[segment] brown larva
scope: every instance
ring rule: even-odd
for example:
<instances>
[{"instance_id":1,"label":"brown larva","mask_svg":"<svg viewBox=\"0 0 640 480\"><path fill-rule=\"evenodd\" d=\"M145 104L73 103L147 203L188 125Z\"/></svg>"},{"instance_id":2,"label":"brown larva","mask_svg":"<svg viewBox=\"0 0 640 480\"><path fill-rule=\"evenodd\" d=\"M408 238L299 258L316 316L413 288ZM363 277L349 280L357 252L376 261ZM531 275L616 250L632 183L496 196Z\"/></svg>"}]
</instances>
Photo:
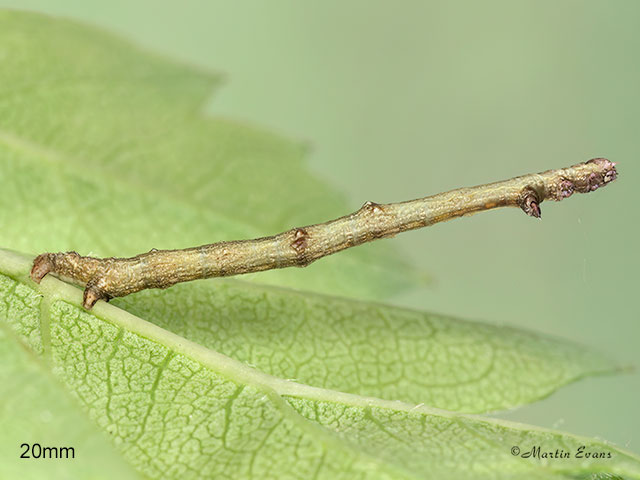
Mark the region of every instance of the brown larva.
<instances>
[{"instance_id":1,"label":"brown larva","mask_svg":"<svg viewBox=\"0 0 640 480\"><path fill-rule=\"evenodd\" d=\"M154 250L129 258L97 258L81 256L75 252L41 254L34 261L30 276L37 284L48 273L85 286L83 304L88 310L99 300L107 300L150 288L166 288L178 283L205 278L235 275L291 266L303 267L322 257L377 239L497 207L517 206L530 216L540 218L540 203L547 199L559 201L575 192L586 193L605 185L616 178L615 164L603 158L598 158L567 168L526 175L499 182L468 188L462 188L415 200L384 205L367 202L355 213L324 223L295 228L273 236L255 239L215 243L181 250Z\"/></svg>"}]
</instances>

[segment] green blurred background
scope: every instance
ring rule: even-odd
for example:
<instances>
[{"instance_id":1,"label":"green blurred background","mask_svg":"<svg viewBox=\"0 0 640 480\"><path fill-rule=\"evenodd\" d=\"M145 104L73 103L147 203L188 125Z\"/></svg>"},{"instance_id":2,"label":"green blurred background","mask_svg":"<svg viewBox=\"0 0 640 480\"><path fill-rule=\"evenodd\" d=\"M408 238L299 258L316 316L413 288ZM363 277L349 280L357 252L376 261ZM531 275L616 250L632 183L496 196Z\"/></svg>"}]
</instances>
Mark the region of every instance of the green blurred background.
<instances>
[{"instance_id":1,"label":"green blurred background","mask_svg":"<svg viewBox=\"0 0 640 480\"><path fill-rule=\"evenodd\" d=\"M206 109L208 113L242 119L310 144L309 168L344 192L354 210L366 200L385 202L405 200L450 189L568 165L603 155L619 163L620 178L614 185L590 195L576 196L560 205L543 203L543 222L536 221L513 209L487 213L407 234L391 240L432 282L391 300L396 304L527 328L575 340L609 353L625 365L639 365L638 340L640 333L637 299L640 261L636 245L640 227L636 210L640 119L640 2L636 1L347 1L202 1L115 0L97 3L80 0L0 0L0 6L23 8L85 20L121 34L151 49L227 75L227 84L214 94ZM640 453L640 374L636 372L581 381L536 404L505 413L500 417L606 439Z\"/></svg>"}]
</instances>

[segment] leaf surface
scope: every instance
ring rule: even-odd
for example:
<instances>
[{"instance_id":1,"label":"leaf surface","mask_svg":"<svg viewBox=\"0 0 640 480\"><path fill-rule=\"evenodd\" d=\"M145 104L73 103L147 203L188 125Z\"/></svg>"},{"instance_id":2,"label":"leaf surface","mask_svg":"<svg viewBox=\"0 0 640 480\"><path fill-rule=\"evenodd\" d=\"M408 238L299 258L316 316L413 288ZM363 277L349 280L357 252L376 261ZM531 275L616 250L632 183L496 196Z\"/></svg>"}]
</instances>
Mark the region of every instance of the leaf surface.
<instances>
[{"instance_id":1,"label":"leaf surface","mask_svg":"<svg viewBox=\"0 0 640 480\"><path fill-rule=\"evenodd\" d=\"M177 335L111 305L100 303L89 313L80 308L81 290L48 276L39 287L28 280L29 260L4 250L0 256L0 296L3 300L0 319L30 352L40 352L58 379L87 410L92 421L113 437L115 445L130 464L149 478L282 478L286 473L293 478L436 478L440 479L497 478L568 479L603 472L640 479L640 461L634 456L599 441L579 438L571 435L450 412L430 407L318 388L269 375ZM523 458L510 454L515 445L525 452L539 445L546 451L563 450L573 457L557 460ZM573 458L581 449L607 458ZM12 350L3 350L2 364L13 363Z\"/></svg>"},{"instance_id":2,"label":"leaf surface","mask_svg":"<svg viewBox=\"0 0 640 480\"><path fill-rule=\"evenodd\" d=\"M87 417L80 404L69 396L67 389L55 378L42 358L16 338L16 334L4 320L8 318L20 318L22 323L33 335L32 340L39 336L38 324L38 312L33 310L34 304L31 289L14 283L8 284L5 276L0 276L1 291L5 292L5 287L15 288L11 299L4 296L0 302L0 403L0 453L0 478L44 479L65 480L71 478L111 479L116 478L125 480L142 478L114 447L105 433L97 429ZM52 458L45 457L42 448L72 448L73 452L57 450Z\"/></svg>"},{"instance_id":3,"label":"leaf surface","mask_svg":"<svg viewBox=\"0 0 640 480\"><path fill-rule=\"evenodd\" d=\"M617 368L611 361L591 350L566 341L504 326L473 322L370 302L363 302L251 284L240 281L215 279L183 285L161 292L150 290L117 300L113 303L155 324L272 375L319 387L390 400L400 400L468 413L480 413L511 408L543 398L561 386L587 375L610 372Z\"/></svg>"}]
</instances>

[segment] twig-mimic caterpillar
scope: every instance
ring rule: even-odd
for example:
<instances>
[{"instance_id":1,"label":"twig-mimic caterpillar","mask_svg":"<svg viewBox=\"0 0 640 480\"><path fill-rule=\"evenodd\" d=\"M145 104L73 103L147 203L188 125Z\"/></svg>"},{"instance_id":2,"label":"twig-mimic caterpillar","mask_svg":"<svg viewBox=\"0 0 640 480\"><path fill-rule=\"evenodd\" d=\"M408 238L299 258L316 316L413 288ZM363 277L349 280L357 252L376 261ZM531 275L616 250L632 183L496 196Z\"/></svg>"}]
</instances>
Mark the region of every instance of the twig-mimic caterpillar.
<instances>
[{"instance_id":1,"label":"twig-mimic caterpillar","mask_svg":"<svg viewBox=\"0 0 640 480\"><path fill-rule=\"evenodd\" d=\"M596 158L567 168L526 175L499 182L468 188L462 188L415 200L389 204L366 203L357 212L324 223L295 228L273 236L247 240L221 242L180 250L154 250L129 258L97 258L81 256L75 252L40 254L34 261L30 277L37 283L49 273L84 286L83 306L90 310L98 300L107 300L150 288L166 288L179 283L197 279L235 275L291 266L303 267L322 257L377 239L459 217L499 207L517 206L530 216L541 218L540 203L547 199L559 201L570 196L575 192L588 193L616 179L615 163L603 158Z\"/></svg>"}]
</instances>

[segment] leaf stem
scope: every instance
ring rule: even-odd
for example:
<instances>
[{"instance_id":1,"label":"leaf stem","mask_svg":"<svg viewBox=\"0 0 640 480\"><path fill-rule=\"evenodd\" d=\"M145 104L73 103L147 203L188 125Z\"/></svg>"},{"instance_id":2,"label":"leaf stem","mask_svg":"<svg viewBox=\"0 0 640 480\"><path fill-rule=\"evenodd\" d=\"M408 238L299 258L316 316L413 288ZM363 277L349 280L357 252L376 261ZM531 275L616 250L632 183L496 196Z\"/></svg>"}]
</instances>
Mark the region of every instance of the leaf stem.
<instances>
[{"instance_id":1,"label":"leaf stem","mask_svg":"<svg viewBox=\"0 0 640 480\"><path fill-rule=\"evenodd\" d=\"M181 250L154 250L129 258L97 258L80 256L77 252L43 253L34 260L31 277L38 284L46 274L51 273L63 279L85 286L83 305L88 310L99 300L107 300L150 288L166 288L178 283L205 278L236 275L292 266L303 267L322 257L380 238L390 237L402 232L428 226L462 216L500 207L520 207L526 214L537 218L541 216L540 204L547 199L559 201L570 196L575 192L588 193L616 179L615 163L603 158L598 158L566 168L526 175L499 182L468 188L462 188L419 199L399 203L383 204L367 202L356 212L324 223L295 228L274 236L248 240L220 242Z\"/></svg>"}]
</instances>

